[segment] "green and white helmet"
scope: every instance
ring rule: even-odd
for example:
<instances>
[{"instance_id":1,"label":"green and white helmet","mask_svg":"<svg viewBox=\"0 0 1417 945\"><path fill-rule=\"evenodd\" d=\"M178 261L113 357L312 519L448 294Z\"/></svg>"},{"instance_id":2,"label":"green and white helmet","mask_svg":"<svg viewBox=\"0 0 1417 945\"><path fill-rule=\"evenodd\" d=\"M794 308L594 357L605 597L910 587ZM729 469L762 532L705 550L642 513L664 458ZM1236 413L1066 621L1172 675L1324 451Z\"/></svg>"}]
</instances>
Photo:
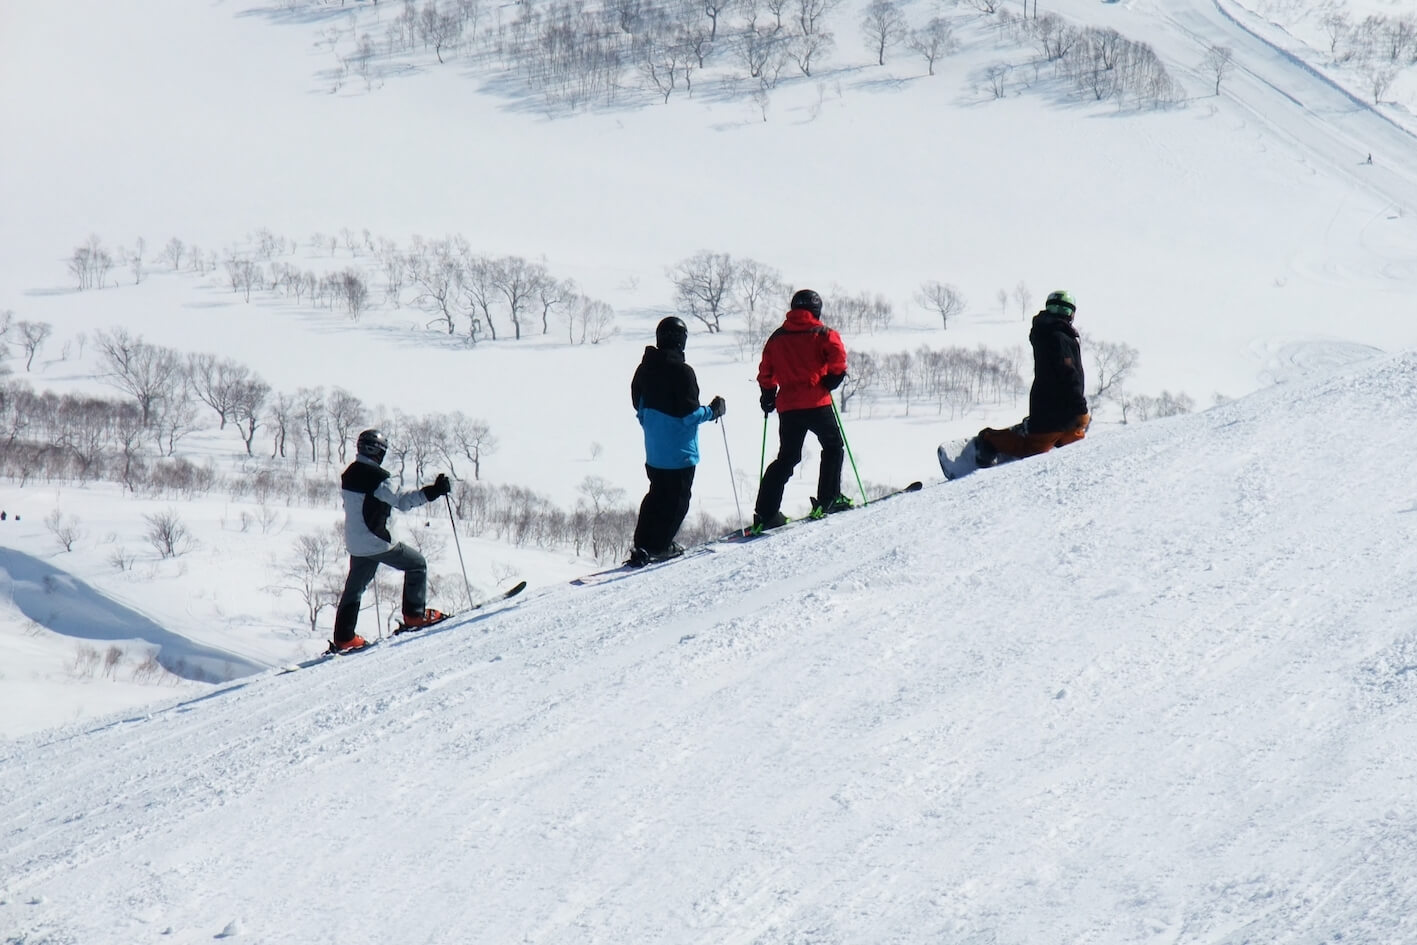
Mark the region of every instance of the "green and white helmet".
<instances>
[{"instance_id":1,"label":"green and white helmet","mask_svg":"<svg viewBox=\"0 0 1417 945\"><path fill-rule=\"evenodd\" d=\"M1045 310L1051 313L1060 314L1071 316L1076 310L1076 305L1071 293L1065 290L1055 290L1048 295L1045 306Z\"/></svg>"}]
</instances>

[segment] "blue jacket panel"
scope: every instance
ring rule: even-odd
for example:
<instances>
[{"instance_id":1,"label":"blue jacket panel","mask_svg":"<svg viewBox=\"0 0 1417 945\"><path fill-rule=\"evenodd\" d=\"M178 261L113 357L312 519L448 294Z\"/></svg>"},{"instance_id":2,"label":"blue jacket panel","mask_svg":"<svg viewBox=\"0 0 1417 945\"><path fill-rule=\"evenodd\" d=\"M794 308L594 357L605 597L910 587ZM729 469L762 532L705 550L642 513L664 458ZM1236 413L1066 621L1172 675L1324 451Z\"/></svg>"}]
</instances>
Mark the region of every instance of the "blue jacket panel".
<instances>
[{"instance_id":1,"label":"blue jacket panel","mask_svg":"<svg viewBox=\"0 0 1417 945\"><path fill-rule=\"evenodd\" d=\"M642 405L636 413L644 433L647 465L663 469L679 469L697 465L699 461L697 425L713 419L712 411L706 406L700 406L686 416L676 417Z\"/></svg>"},{"instance_id":2,"label":"blue jacket panel","mask_svg":"<svg viewBox=\"0 0 1417 945\"><path fill-rule=\"evenodd\" d=\"M685 361L683 351L673 349L665 350L652 346L645 349L643 358L632 379L631 398L644 433L647 465L662 469L681 469L697 465L699 460L697 429L699 424L713 419L711 409L699 405L699 390L695 373Z\"/></svg>"}]
</instances>

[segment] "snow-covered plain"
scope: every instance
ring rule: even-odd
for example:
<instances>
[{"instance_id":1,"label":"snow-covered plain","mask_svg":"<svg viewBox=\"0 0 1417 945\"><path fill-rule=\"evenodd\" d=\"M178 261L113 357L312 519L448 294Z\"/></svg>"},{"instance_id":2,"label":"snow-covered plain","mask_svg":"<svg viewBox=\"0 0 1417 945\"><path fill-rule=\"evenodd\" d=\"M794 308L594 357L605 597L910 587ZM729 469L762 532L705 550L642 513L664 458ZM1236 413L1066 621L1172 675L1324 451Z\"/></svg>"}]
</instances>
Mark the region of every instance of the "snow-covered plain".
<instances>
[{"instance_id":1,"label":"snow-covered plain","mask_svg":"<svg viewBox=\"0 0 1417 945\"><path fill-rule=\"evenodd\" d=\"M1315 12L1295 4L1060 0L1055 11L1151 43L1191 93L1185 107L1146 113L1058 97L1040 83L994 101L980 78L989 64L1030 58L979 24L932 78L903 56L872 66L844 20L830 67L775 90L769 110L726 93L552 118L483 92L474 77L427 63L376 88L328 87L322 30L351 23L346 12L303 22L236 3L6 4L0 16L0 307L56 328L29 380L41 389L102 391L82 339L120 324L158 344L235 356L282 390L324 384L406 412L459 409L488 420L503 440L485 475L572 501L587 474L639 495L642 457L625 387L654 322L671 306L665 267L702 248L759 258L797 285L883 293L897 304L894 330L848 340L855 350L1023 344L1027 321L993 300L998 288L1072 289L1087 336L1136 346L1140 388L1242 398L1197 415L1122 427L1104 408L1086 444L949 485L938 483L933 444L1022 414L1019 402L957 416L881 400L846 418L856 458L871 482L931 481L924 493L592 590L564 584L592 561L463 538L470 578L481 593L525 576L533 585L513 609L287 677L260 672L319 648L280 574L296 535L333 524L338 510L207 499L179 505L197 545L174 560L143 550L143 517L175 507L102 484L0 483L5 626L0 645L0 941L20 943L246 940L305 942L1410 942L1417 940L1412 697L1417 660L1409 448L1413 438L1417 184L1411 75L1377 108L1315 49ZM74 292L64 260L91 232L113 245L178 237L217 250L261 227L301 240L300 264L339 267L302 244L346 225L398 240L460 232L481 251L540 258L619 310L619 335L592 347L546 339L465 347L427 331L412 309L377 308L357 322L151 265L142 284ZM695 333L689 350L705 391L729 398L726 426L705 429L697 501L723 519L750 501L761 441L751 371L731 338ZM926 278L955 282L972 302L946 333L909 298ZM399 523L433 537L435 578L461 589L458 559L436 508ZM134 672L158 646L222 684ZM1238 65L1216 97L1199 66L1208 44L1230 45ZM234 436L207 431L188 447L223 464L241 452ZM83 534L62 554L42 520L58 508ZM787 496L805 505L812 459ZM1396 15L1400 5L1369 0L1349 8Z\"/></svg>"}]
</instances>

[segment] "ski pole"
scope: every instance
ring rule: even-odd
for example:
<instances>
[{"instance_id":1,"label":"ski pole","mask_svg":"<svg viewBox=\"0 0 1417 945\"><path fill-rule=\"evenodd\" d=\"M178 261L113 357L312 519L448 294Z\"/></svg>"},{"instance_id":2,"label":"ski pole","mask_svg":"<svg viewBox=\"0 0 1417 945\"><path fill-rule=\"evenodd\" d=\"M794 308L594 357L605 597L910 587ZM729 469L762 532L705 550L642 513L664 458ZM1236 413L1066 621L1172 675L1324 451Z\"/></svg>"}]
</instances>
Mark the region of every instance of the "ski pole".
<instances>
[{"instance_id":1,"label":"ski pole","mask_svg":"<svg viewBox=\"0 0 1417 945\"><path fill-rule=\"evenodd\" d=\"M765 455L769 414L765 411L763 424L762 449L760 456L760 468L759 483L760 487L764 475L765 467Z\"/></svg>"},{"instance_id":2,"label":"ski pole","mask_svg":"<svg viewBox=\"0 0 1417 945\"><path fill-rule=\"evenodd\" d=\"M728 439L726 433L726 426L720 417L717 422L720 424L723 434L726 455L735 502L735 507L740 521L742 520L741 505L734 475L734 470L729 449Z\"/></svg>"},{"instance_id":3,"label":"ski pole","mask_svg":"<svg viewBox=\"0 0 1417 945\"><path fill-rule=\"evenodd\" d=\"M373 585L375 604L375 618L378 623L380 630L378 639L381 641L384 636L384 621L382 617L381 605L379 598L377 565L376 567Z\"/></svg>"},{"instance_id":4,"label":"ski pole","mask_svg":"<svg viewBox=\"0 0 1417 945\"><path fill-rule=\"evenodd\" d=\"M869 504L849 443L845 432L840 413L837 409L833 393L829 392L833 413L847 453L850 459L854 474L863 499L863 507Z\"/></svg>"},{"instance_id":5,"label":"ski pole","mask_svg":"<svg viewBox=\"0 0 1417 945\"><path fill-rule=\"evenodd\" d=\"M444 497L448 512L464 580L468 601L468 606L472 607L474 603L473 595L462 552L454 515L449 496L445 494Z\"/></svg>"}]
</instances>

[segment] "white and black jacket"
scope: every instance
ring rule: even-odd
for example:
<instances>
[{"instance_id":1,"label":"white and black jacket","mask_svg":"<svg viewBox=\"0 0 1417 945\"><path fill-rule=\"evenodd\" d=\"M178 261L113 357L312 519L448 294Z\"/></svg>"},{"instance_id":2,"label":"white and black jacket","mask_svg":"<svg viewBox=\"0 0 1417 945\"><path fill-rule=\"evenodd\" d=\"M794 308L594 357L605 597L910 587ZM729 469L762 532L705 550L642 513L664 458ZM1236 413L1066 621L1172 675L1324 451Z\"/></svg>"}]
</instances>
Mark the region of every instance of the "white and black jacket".
<instances>
[{"instance_id":1,"label":"white and black jacket","mask_svg":"<svg viewBox=\"0 0 1417 945\"><path fill-rule=\"evenodd\" d=\"M388 529L388 520L393 507L405 512L430 502L426 487L397 494L388 487L389 473L370 458L358 456L341 475L342 497L345 509L345 536L348 553L352 556L368 557L391 550L394 544Z\"/></svg>"}]
</instances>

